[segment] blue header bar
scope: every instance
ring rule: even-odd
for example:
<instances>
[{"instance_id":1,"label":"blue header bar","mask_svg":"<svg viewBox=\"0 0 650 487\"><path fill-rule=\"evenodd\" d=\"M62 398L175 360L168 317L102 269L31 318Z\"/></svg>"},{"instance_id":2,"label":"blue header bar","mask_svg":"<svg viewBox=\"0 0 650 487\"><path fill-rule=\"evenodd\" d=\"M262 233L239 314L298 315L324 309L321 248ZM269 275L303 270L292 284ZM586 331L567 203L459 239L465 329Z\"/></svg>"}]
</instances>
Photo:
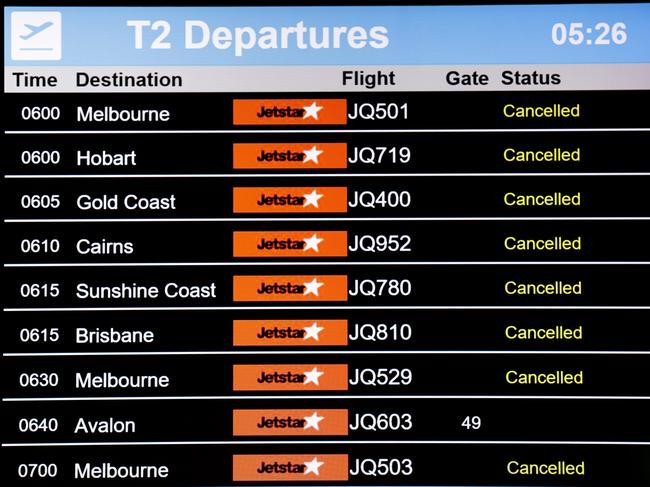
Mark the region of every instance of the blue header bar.
<instances>
[{"instance_id":1,"label":"blue header bar","mask_svg":"<svg viewBox=\"0 0 650 487\"><path fill-rule=\"evenodd\" d=\"M346 7L5 7L5 66L53 65L58 66L193 66L280 65L390 65L650 63L650 3L639 4L456 6Z\"/></svg>"}]
</instances>

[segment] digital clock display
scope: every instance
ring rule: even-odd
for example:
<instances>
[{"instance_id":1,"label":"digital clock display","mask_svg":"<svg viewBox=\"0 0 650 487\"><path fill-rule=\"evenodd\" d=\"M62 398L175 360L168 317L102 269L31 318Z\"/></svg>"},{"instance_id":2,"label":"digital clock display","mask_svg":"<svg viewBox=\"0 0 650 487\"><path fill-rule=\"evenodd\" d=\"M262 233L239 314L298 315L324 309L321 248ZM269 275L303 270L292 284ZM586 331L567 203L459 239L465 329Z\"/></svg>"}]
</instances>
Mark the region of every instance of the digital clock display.
<instances>
[{"instance_id":1,"label":"digital clock display","mask_svg":"<svg viewBox=\"0 0 650 487\"><path fill-rule=\"evenodd\" d=\"M551 31L552 42L556 45L565 45L563 44L579 45L583 44L603 46L608 45L615 45L620 46L625 44L628 40L627 27L624 22L616 22L612 23L600 22L596 23L594 27L585 27L584 23L580 22L572 22L568 24L562 23L554 24Z\"/></svg>"}]
</instances>

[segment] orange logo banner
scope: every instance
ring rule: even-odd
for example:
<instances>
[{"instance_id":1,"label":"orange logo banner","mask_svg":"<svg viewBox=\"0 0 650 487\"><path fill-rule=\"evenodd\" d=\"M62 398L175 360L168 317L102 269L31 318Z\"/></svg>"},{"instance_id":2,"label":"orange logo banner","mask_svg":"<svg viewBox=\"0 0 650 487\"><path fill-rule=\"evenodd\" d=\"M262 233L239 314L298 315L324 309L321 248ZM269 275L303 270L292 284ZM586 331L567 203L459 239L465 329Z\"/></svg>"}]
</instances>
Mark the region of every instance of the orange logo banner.
<instances>
[{"instance_id":1,"label":"orange logo banner","mask_svg":"<svg viewBox=\"0 0 650 487\"><path fill-rule=\"evenodd\" d=\"M325 435L348 436L348 409L248 409L244 410L238 409L233 411L233 436L321 436Z\"/></svg>"},{"instance_id":2,"label":"orange logo banner","mask_svg":"<svg viewBox=\"0 0 650 487\"><path fill-rule=\"evenodd\" d=\"M302 170L321 169L341 169L347 167L347 143L234 143L233 148L233 169L248 169L291 170L298 169Z\"/></svg>"},{"instance_id":3,"label":"orange logo banner","mask_svg":"<svg viewBox=\"0 0 650 487\"><path fill-rule=\"evenodd\" d=\"M309 231L261 231L257 232L249 231L239 231L233 232L233 257L298 257L302 258L317 257L347 257L347 231Z\"/></svg>"},{"instance_id":4,"label":"orange logo banner","mask_svg":"<svg viewBox=\"0 0 650 487\"><path fill-rule=\"evenodd\" d=\"M302 391L319 390L340 391L348 389L348 366L344 364L288 364L239 365L235 364L233 368L233 391Z\"/></svg>"},{"instance_id":5,"label":"orange logo banner","mask_svg":"<svg viewBox=\"0 0 650 487\"><path fill-rule=\"evenodd\" d=\"M343 275L282 275L256 276L242 275L233 277L233 298L234 302L245 301L348 301L347 276Z\"/></svg>"},{"instance_id":6,"label":"orange logo banner","mask_svg":"<svg viewBox=\"0 0 650 487\"><path fill-rule=\"evenodd\" d=\"M347 187L233 187L233 213L347 213Z\"/></svg>"},{"instance_id":7,"label":"orange logo banner","mask_svg":"<svg viewBox=\"0 0 650 487\"><path fill-rule=\"evenodd\" d=\"M233 125L345 125L347 121L347 99L234 99L233 104Z\"/></svg>"},{"instance_id":8,"label":"orange logo banner","mask_svg":"<svg viewBox=\"0 0 650 487\"><path fill-rule=\"evenodd\" d=\"M297 481L301 482L312 481L348 481L348 454L329 454L251 455L247 455L233 455L233 481Z\"/></svg>"},{"instance_id":9,"label":"orange logo banner","mask_svg":"<svg viewBox=\"0 0 650 487\"><path fill-rule=\"evenodd\" d=\"M348 344L348 337L347 330L348 324L347 320L233 320L233 346L300 346L304 347L323 346L344 346Z\"/></svg>"}]
</instances>

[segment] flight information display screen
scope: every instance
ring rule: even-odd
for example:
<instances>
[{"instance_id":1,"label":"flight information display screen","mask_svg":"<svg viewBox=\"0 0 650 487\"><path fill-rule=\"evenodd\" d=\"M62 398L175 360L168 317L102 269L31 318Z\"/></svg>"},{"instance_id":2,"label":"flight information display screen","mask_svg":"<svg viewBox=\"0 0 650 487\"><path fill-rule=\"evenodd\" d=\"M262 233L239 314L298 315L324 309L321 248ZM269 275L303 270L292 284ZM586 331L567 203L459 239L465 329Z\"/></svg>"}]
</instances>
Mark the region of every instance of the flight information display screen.
<instances>
[{"instance_id":1,"label":"flight information display screen","mask_svg":"<svg viewBox=\"0 0 650 487\"><path fill-rule=\"evenodd\" d=\"M50 3L4 7L4 88L2 92L2 486L163 486L186 487L277 486L550 486L649 487L650 479L650 3L506 5L301 5L173 6L80 5Z\"/></svg>"}]
</instances>

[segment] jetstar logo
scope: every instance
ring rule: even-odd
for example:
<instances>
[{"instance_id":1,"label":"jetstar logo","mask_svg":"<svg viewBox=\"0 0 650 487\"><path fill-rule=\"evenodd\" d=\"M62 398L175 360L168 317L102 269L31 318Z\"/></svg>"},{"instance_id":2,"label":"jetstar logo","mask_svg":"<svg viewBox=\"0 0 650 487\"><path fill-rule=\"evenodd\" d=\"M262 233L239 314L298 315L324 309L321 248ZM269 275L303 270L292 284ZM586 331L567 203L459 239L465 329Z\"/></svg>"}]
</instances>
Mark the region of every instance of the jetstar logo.
<instances>
[{"instance_id":1,"label":"jetstar logo","mask_svg":"<svg viewBox=\"0 0 650 487\"><path fill-rule=\"evenodd\" d=\"M312 294L319 297L319 288L325 285L315 277L312 281L300 284L296 284L291 282L281 283L276 282L270 283L262 282L257 291L258 294L301 294L306 296Z\"/></svg>"},{"instance_id":2,"label":"jetstar logo","mask_svg":"<svg viewBox=\"0 0 650 487\"><path fill-rule=\"evenodd\" d=\"M306 340L308 339L319 340L319 335L324 329L324 327L319 326L317 322L313 322L310 326L299 329L292 328L291 326L284 328L275 327L269 328L262 327L261 331L257 334L258 338L270 338L274 339L279 338L294 338Z\"/></svg>"},{"instance_id":3,"label":"jetstar logo","mask_svg":"<svg viewBox=\"0 0 650 487\"><path fill-rule=\"evenodd\" d=\"M233 414L233 436L344 436L348 436L348 409L263 409L259 410L243 409L234 409Z\"/></svg>"},{"instance_id":4,"label":"jetstar logo","mask_svg":"<svg viewBox=\"0 0 650 487\"><path fill-rule=\"evenodd\" d=\"M306 334L304 329L295 329L290 326L285 328L281 328L277 327L270 328L262 327L260 331L257 335L258 338L263 339L275 339L280 338L282 339L287 338L298 339L302 339Z\"/></svg>"},{"instance_id":5,"label":"jetstar logo","mask_svg":"<svg viewBox=\"0 0 650 487\"><path fill-rule=\"evenodd\" d=\"M347 320L234 320L233 325L233 346L302 346L306 347L339 345L344 346L348 344L347 329Z\"/></svg>"},{"instance_id":6,"label":"jetstar logo","mask_svg":"<svg viewBox=\"0 0 650 487\"><path fill-rule=\"evenodd\" d=\"M314 101L312 104L299 108L289 105L280 107L276 105L269 107L261 106L257 114L258 119L266 117L270 118L277 117L281 118L288 117L312 118L318 121L318 112L323 109L323 106L319 105Z\"/></svg>"},{"instance_id":7,"label":"jetstar logo","mask_svg":"<svg viewBox=\"0 0 650 487\"><path fill-rule=\"evenodd\" d=\"M319 386L319 378L325 373L317 368L319 367L315 367L310 370L303 373L295 373L290 371L285 373L279 373L277 372L269 373L262 371L258 379L257 378L258 383L298 383L307 384L312 383Z\"/></svg>"},{"instance_id":8,"label":"jetstar logo","mask_svg":"<svg viewBox=\"0 0 650 487\"><path fill-rule=\"evenodd\" d=\"M318 209L318 201L324 196L315 189L307 194L298 195L290 193L282 194L275 193L271 194L262 194L257 203L258 206L283 206L287 205L294 206L302 206L306 207L311 205Z\"/></svg>"},{"instance_id":9,"label":"jetstar logo","mask_svg":"<svg viewBox=\"0 0 650 487\"><path fill-rule=\"evenodd\" d=\"M233 121L234 125L247 124L253 125L260 124L347 124L347 103L345 99L235 99L233 103Z\"/></svg>"},{"instance_id":10,"label":"jetstar logo","mask_svg":"<svg viewBox=\"0 0 650 487\"><path fill-rule=\"evenodd\" d=\"M305 248L306 244L305 240L295 240L291 238L284 239L280 239L276 238L271 240L267 240L266 238L262 238L257 246L258 249L263 250L302 250Z\"/></svg>"},{"instance_id":11,"label":"jetstar logo","mask_svg":"<svg viewBox=\"0 0 650 487\"><path fill-rule=\"evenodd\" d=\"M239 275L233 277L233 297L234 301L335 301L347 301L348 297L347 282L347 276L339 275L319 275L315 276L291 275L255 276Z\"/></svg>"},{"instance_id":12,"label":"jetstar logo","mask_svg":"<svg viewBox=\"0 0 650 487\"><path fill-rule=\"evenodd\" d=\"M301 482L314 481L348 481L348 454L311 454L263 455L233 455L233 481L297 481Z\"/></svg>"},{"instance_id":13,"label":"jetstar logo","mask_svg":"<svg viewBox=\"0 0 650 487\"><path fill-rule=\"evenodd\" d=\"M306 463L301 463L297 464L290 461L282 463L277 462L269 463L262 461L260 465L257 470L258 473L270 474L271 473L306 473L307 466Z\"/></svg>"},{"instance_id":14,"label":"jetstar logo","mask_svg":"<svg viewBox=\"0 0 650 487\"><path fill-rule=\"evenodd\" d=\"M260 232L233 232L233 257L303 257L301 258L347 256L347 231L287 231L283 232L272 231Z\"/></svg>"},{"instance_id":15,"label":"jetstar logo","mask_svg":"<svg viewBox=\"0 0 650 487\"><path fill-rule=\"evenodd\" d=\"M257 424L257 427L261 429L268 428L272 429L295 428L304 428L306 421L304 418L295 418L291 416L284 417L274 416L270 418L263 416Z\"/></svg>"},{"instance_id":16,"label":"jetstar logo","mask_svg":"<svg viewBox=\"0 0 650 487\"><path fill-rule=\"evenodd\" d=\"M303 143L233 143L233 169L289 169L293 170L324 169L342 169L347 167L347 143L341 143L329 142L313 143L307 142Z\"/></svg>"},{"instance_id":17,"label":"jetstar logo","mask_svg":"<svg viewBox=\"0 0 650 487\"><path fill-rule=\"evenodd\" d=\"M289 150L281 152L276 150L269 152L262 150L259 155L256 159L261 162L279 162L290 161L295 162L297 161L302 162L306 156L305 152L296 152Z\"/></svg>"},{"instance_id":18,"label":"jetstar logo","mask_svg":"<svg viewBox=\"0 0 650 487\"><path fill-rule=\"evenodd\" d=\"M319 424L324 418L324 416L320 416L315 410L311 415L300 418L295 418L289 415L285 417L273 416L272 418L262 417L257 425L258 428L295 428L320 430Z\"/></svg>"},{"instance_id":19,"label":"jetstar logo","mask_svg":"<svg viewBox=\"0 0 650 487\"><path fill-rule=\"evenodd\" d=\"M233 192L233 209L235 213L261 213L268 212L272 213L287 212L312 213L347 212L347 187L234 187Z\"/></svg>"},{"instance_id":20,"label":"jetstar logo","mask_svg":"<svg viewBox=\"0 0 650 487\"><path fill-rule=\"evenodd\" d=\"M233 368L233 382L234 390L348 390L348 364L265 364L261 365L235 364Z\"/></svg>"}]
</instances>

